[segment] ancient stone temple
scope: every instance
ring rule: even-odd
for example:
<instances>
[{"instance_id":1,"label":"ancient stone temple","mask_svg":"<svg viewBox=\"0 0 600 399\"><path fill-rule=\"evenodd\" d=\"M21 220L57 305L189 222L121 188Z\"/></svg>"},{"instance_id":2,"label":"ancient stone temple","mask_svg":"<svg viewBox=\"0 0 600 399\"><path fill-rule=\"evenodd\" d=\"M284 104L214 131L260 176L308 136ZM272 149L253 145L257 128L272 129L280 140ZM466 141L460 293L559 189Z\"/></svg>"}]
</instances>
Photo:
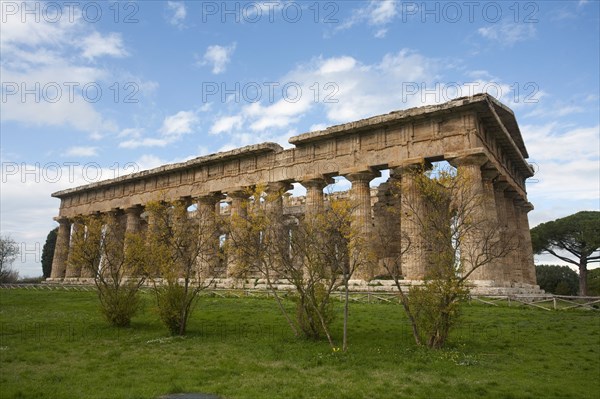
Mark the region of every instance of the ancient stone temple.
<instances>
[{"instance_id":1,"label":"ancient stone temple","mask_svg":"<svg viewBox=\"0 0 600 399\"><path fill-rule=\"evenodd\" d=\"M527 162L528 155L513 111L487 94L456 99L442 104L398 111L295 136L288 139L294 148L284 149L276 143L265 143L200 157L185 162L166 165L150 170L57 192L51 195L61 200L58 218L59 228L50 281L64 281L85 277L68 267L70 237L79 226L74 222L76 216L112 212L121 216L125 231L133 232L144 228L144 204L157 199L158 193L166 200L184 200L206 209L224 209L222 217L237 212L246 192L245 188L259 184L274 192L297 182L307 189L306 196L301 198L283 195L274 209L295 217L316 212L324 205L324 190L334 177L343 176L352 183L347 194L355 203L353 223L362 234L368 235L378 222L377 204L385 198L390 185L385 183L373 188L369 184L384 170L389 170L390 179L402 175L403 171L430 162L447 161L460 171L472 177L473 188L483 196L480 214L497 221L508 237L518 237L519 249L501 261L491 263L477 270L470 278L479 287L510 289L535 289L536 280L527 213L534 208L527 200L525 180L533 175L533 169ZM402 264L402 275L406 281L422 280L427 266L416 253ZM404 179L401 184L412 201L419 201L417 192L411 191L410 179ZM414 242L424 239L407 224L405 225ZM354 278L369 280L375 276L359 272ZM227 277L226 264L221 277ZM218 206L225 201L229 207Z\"/></svg>"}]
</instances>

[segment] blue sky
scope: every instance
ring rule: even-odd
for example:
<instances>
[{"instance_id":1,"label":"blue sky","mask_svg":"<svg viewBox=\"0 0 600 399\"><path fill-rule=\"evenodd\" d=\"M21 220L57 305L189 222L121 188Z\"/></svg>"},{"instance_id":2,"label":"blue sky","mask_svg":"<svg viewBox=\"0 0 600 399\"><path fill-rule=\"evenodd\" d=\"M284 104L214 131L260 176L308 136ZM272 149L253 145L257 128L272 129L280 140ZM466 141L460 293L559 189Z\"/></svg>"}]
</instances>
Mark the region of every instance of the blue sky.
<instances>
[{"instance_id":1,"label":"blue sky","mask_svg":"<svg viewBox=\"0 0 600 399\"><path fill-rule=\"evenodd\" d=\"M1 232L19 241L24 255L14 265L24 276L40 275L39 254L60 203L49 194L62 189L223 150L271 140L286 146L289 136L390 111L439 102L485 90L513 108L537 174L528 184L529 200L537 207L530 215L531 226L582 210L598 210L600 193L600 100L599 93L600 5L598 1L482 2L320 1L229 1L16 2L2 0L1 49L1 135L2 179ZM550 257L537 257L538 262L556 262Z\"/></svg>"}]
</instances>

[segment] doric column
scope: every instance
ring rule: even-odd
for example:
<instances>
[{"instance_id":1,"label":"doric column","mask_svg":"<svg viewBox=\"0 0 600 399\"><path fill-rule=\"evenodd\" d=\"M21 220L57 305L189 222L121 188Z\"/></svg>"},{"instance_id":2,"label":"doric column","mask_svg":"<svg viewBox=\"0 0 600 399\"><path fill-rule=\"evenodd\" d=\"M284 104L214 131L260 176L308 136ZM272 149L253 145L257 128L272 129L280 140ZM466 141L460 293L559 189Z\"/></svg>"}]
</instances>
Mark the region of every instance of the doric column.
<instances>
[{"instance_id":1,"label":"doric column","mask_svg":"<svg viewBox=\"0 0 600 399\"><path fill-rule=\"evenodd\" d=\"M392 275L397 276L401 276L401 254L403 246L406 247L407 243L403 238L401 234L400 211L400 191L401 177L397 175L396 169L391 169L388 181L379 185L377 192L377 202L373 205L374 223L374 231L373 236L375 240L374 247L377 256L378 268L375 276L388 276Z\"/></svg>"},{"instance_id":2,"label":"doric column","mask_svg":"<svg viewBox=\"0 0 600 399\"><path fill-rule=\"evenodd\" d=\"M427 272L428 260L428 247L422 222L426 207L415 178L415 174L423 173L423 164L411 164L400 167L394 169L391 173L400 180L400 221L401 235L408 244L408 248L401 257L401 267L404 280L423 280Z\"/></svg>"},{"instance_id":3,"label":"doric column","mask_svg":"<svg viewBox=\"0 0 600 399\"><path fill-rule=\"evenodd\" d=\"M482 177L482 197L484 217L488 224L488 230L485 234L496 234L490 239L493 241L492 245L497 245L501 238L500 231L495 231L500 228L498 220L498 213L496 203L496 195L494 189L494 180L499 174L497 170L493 169L485 169L481 171ZM496 258L487 264L481 267L481 273L484 277L484 279L499 282L504 280L503 258Z\"/></svg>"},{"instance_id":4,"label":"doric column","mask_svg":"<svg viewBox=\"0 0 600 399\"><path fill-rule=\"evenodd\" d=\"M248 209L249 195L247 190L243 188L238 188L227 192L227 196L231 199L230 218L234 222L229 234L228 241L230 246L235 245L236 235L235 227L236 223L247 216ZM235 253L238 252L234 250L229 252L227 262L227 277L241 277L241 271Z\"/></svg>"},{"instance_id":5,"label":"doric column","mask_svg":"<svg viewBox=\"0 0 600 399\"><path fill-rule=\"evenodd\" d=\"M240 188L227 192L227 196L231 199L231 205L230 216L233 217L234 215L240 217L245 217L247 214L248 203L249 199L249 195L247 189Z\"/></svg>"},{"instance_id":6,"label":"doric column","mask_svg":"<svg viewBox=\"0 0 600 399\"><path fill-rule=\"evenodd\" d=\"M463 213L465 220L460 223L467 223L472 226L462 239L460 250L463 269L466 274L478 265L481 258L485 258L481 242L482 236L477 232L487 229L489 219L495 212L495 206L489 209L494 200L492 195L489 199L490 190L485 188L481 168L488 160L487 155L479 153L455 158L449 162L457 168L457 174L461 184L469 185L460 190L462 195L455 199L458 203L459 213ZM488 268L484 266L470 273L469 280L489 280Z\"/></svg>"},{"instance_id":7,"label":"doric column","mask_svg":"<svg viewBox=\"0 0 600 399\"><path fill-rule=\"evenodd\" d=\"M504 192L509 185L505 180L496 180L494 183L494 193L497 215L498 225L500 229L500 239L507 243L513 240L508 231L508 218L506 208L506 201ZM502 271L502 281L507 282L511 282L511 259L512 253L508 253L505 257L501 259L499 265Z\"/></svg>"},{"instance_id":8,"label":"doric column","mask_svg":"<svg viewBox=\"0 0 600 399\"><path fill-rule=\"evenodd\" d=\"M201 253L201 257L199 261L199 274L204 277L224 277L224 270L219 270L220 262L219 254L220 248L218 225L218 217L216 205L219 203L222 196L219 192L197 198L197 213L199 228L199 239L203 241L203 247Z\"/></svg>"},{"instance_id":9,"label":"doric column","mask_svg":"<svg viewBox=\"0 0 600 399\"><path fill-rule=\"evenodd\" d=\"M283 194L288 190L292 188L290 184L286 182L274 182L267 184L265 191L267 195L265 205L265 209L268 219L269 225L264 233L266 239L275 244L270 248L276 251L283 245L289 245L289 241L287 236L283 218ZM270 270L270 278L278 277L282 266L281 264L272 264L274 270ZM272 259L278 259L277 252Z\"/></svg>"},{"instance_id":10,"label":"doric column","mask_svg":"<svg viewBox=\"0 0 600 399\"><path fill-rule=\"evenodd\" d=\"M350 196L353 208L352 228L357 234L362 243L357 249L359 252L351 255L358 264L358 267L355 273L356 278L367 280L371 280L374 276L375 270L371 257L368 252L372 245L371 244L373 229L370 192L369 182L375 177L372 172L359 172L357 173L351 173L345 176L352 184L350 192Z\"/></svg>"},{"instance_id":11,"label":"doric column","mask_svg":"<svg viewBox=\"0 0 600 399\"><path fill-rule=\"evenodd\" d=\"M78 241L75 237L84 233L84 226L79 223L78 221L73 222L71 227L70 248L67 261L65 277L68 278L77 278L81 276L81 268L73 264L72 256L73 252L72 248L74 244Z\"/></svg>"},{"instance_id":12,"label":"doric column","mask_svg":"<svg viewBox=\"0 0 600 399\"><path fill-rule=\"evenodd\" d=\"M523 282L523 275L521 265L521 244L523 241L522 233L519 224L520 215L517 212L515 204L515 199L518 197L517 193L509 188L504 191L507 228L507 233L518 245L517 250L513 251L508 257L510 261L508 269L510 281L519 283Z\"/></svg>"},{"instance_id":13,"label":"doric column","mask_svg":"<svg viewBox=\"0 0 600 399\"><path fill-rule=\"evenodd\" d=\"M525 200L519 199L516 203L519 222L519 226L523 240L522 241L520 247L521 268L523 277L523 282L534 285L537 284L532 246L531 235L527 213L534 209L532 204Z\"/></svg>"},{"instance_id":14,"label":"doric column","mask_svg":"<svg viewBox=\"0 0 600 399\"><path fill-rule=\"evenodd\" d=\"M323 212L324 206L324 199L323 190L327 184L325 180L321 178L311 178L313 179L302 180L301 184L306 188L307 192L305 200L305 217L309 218L314 216Z\"/></svg>"},{"instance_id":15,"label":"doric column","mask_svg":"<svg viewBox=\"0 0 600 399\"><path fill-rule=\"evenodd\" d=\"M140 205L135 205L126 209L125 208L126 220L125 234L133 234L137 233L141 231L141 215L143 211L143 207Z\"/></svg>"},{"instance_id":16,"label":"doric column","mask_svg":"<svg viewBox=\"0 0 600 399\"><path fill-rule=\"evenodd\" d=\"M67 259L69 251L71 223L68 218L60 217L55 219L59 224L52 266L51 277L53 279L61 279L65 277Z\"/></svg>"},{"instance_id":17,"label":"doric column","mask_svg":"<svg viewBox=\"0 0 600 399\"><path fill-rule=\"evenodd\" d=\"M124 210L125 216L125 225L124 248L124 256L127 256L127 249L128 241L132 236L136 234L140 234L142 230L141 225L141 215L143 211L143 207L140 205L135 205ZM127 277L129 277L136 274L136 271L130 267L125 269L124 274Z\"/></svg>"}]
</instances>

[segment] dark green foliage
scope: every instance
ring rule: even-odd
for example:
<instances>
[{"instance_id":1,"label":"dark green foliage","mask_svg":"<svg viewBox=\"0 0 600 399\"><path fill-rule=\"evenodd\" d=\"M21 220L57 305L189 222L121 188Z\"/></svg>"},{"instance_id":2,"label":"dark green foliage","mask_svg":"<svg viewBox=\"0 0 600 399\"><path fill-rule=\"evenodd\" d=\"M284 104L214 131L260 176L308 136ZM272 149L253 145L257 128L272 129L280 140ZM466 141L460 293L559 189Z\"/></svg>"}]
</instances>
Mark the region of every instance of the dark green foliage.
<instances>
[{"instance_id":1,"label":"dark green foliage","mask_svg":"<svg viewBox=\"0 0 600 399\"><path fill-rule=\"evenodd\" d=\"M58 230L58 226L48 233L44 247L43 245L41 260L43 275L44 278L49 278L51 275L52 264L53 260Z\"/></svg>"},{"instance_id":2,"label":"dark green foliage","mask_svg":"<svg viewBox=\"0 0 600 399\"><path fill-rule=\"evenodd\" d=\"M138 292L139 292L138 284L124 283L117 287L113 286L99 284L97 287L101 306L100 307L101 312L106 320L112 325L118 327L126 327L130 325L131 319L139 309L140 301Z\"/></svg>"},{"instance_id":3,"label":"dark green foliage","mask_svg":"<svg viewBox=\"0 0 600 399\"><path fill-rule=\"evenodd\" d=\"M578 274L568 266L546 265L538 265L536 268L536 276L538 284L544 291L557 295L577 295L579 287Z\"/></svg>"},{"instance_id":4,"label":"dark green foliage","mask_svg":"<svg viewBox=\"0 0 600 399\"><path fill-rule=\"evenodd\" d=\"M589 263L600 261L600 256L597 252L600 248L600 211L582 211L575 214L538 225L531 230L532 242L534 253L540 253L547 252L568 263L575 265L579 268L579 295L587 295L587 267Z\"/></svg>"},{"instance_id":5,"label":"dark green foliage","mask_svg":"<svg viewBox=\"0 0 600 399\"><path fill-rule=\"evenodd\" d=\"M597 269L593 269L588 272L588 295L593 296L600 296L600 268L595 268Z\"/></svg>"}]
</instances>

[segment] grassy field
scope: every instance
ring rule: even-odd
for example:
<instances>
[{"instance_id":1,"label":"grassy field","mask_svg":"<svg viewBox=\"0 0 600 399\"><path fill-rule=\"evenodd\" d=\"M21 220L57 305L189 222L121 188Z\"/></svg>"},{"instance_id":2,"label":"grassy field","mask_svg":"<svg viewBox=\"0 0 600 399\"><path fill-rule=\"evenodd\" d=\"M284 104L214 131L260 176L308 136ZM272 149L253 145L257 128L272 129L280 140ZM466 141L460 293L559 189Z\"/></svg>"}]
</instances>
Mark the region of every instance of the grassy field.
<instances>
[{"instance_id":1,"label":"grassy field","mask_svg":"<svg viewBox=\"0 0 600 399\"><path fill-rule=\"evenodd\" d=\"M127 330L108 327L99 314L95 294L90 292L0 290L0 398L154 398L167 393L192 392L211 393L230 398L598 398L600 390L600 316L595 312L580 310L550 312L536 309L465 304L461 325L453 333L447 349L432 351L415 347L400 306L390 304L353 304L351 308L350 349L347 354L332 351L326 342L313 342L294 339L271 299L203 297L190 322L188 335L184 338L171 338L157 321L150 294L144 294L144 308ZM341 314L333 327L338 339L341 331Z\"/></svg>"}]
</instances>

